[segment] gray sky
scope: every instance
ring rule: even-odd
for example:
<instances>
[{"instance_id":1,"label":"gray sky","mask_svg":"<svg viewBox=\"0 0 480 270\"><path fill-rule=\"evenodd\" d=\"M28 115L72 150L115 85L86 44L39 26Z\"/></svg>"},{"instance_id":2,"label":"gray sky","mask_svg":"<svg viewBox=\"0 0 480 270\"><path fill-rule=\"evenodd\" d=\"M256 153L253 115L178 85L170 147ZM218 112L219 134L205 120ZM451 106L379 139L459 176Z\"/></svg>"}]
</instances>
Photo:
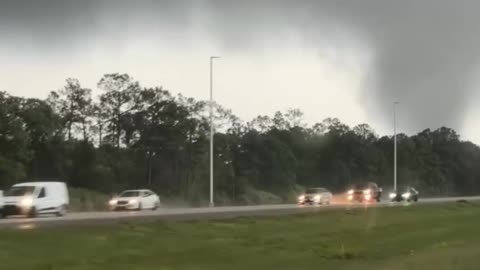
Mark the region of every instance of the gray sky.
<instances>
[{"instance_id":1,"label":"gray sky","mask_svg":"<svg viewBox=\"0 0 480 270\"><path fill-rule=\"evenodd\" d=\"M78 78L84 86L95 89L97 82L104 73L127 72L146 86L161 85L174 92L205 100L208 96L208 59L211 54L223 56L215 64L215 98L246 121L260 114L272 115L274 111L295 107L302 109L308 122L313 123L330 116L337 117L351 125L368 122L381 134L392 134L392 101L401 101L398 111L399 130L408 133L444 125L457 129L464 138L480 143L480 125L475 116L480 113L477 93L480 44L480 17L476 14L480 7L476 1L419 0L413 1L378 0L268 1L120 1L116 0L76 1L45 0L41 1L0 1L0 89L21 96L45 97L49 91L61 88L67 76Z\"/></svg>"}]
</instances>

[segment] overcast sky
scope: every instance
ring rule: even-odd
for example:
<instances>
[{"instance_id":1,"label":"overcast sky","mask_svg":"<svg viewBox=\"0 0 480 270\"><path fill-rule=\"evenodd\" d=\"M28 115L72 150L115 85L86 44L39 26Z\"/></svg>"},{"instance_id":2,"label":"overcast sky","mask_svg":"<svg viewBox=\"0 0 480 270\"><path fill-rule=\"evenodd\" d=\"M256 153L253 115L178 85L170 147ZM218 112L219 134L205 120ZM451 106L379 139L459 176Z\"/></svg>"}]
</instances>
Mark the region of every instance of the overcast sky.
<instances>
[{"instance_id":1,"label":"overcast sky","mask_svg":"<svg viewBox=\"0 0 480 270\"><path fill-rule=\"evenodd\" d=\"M130 74L144 86L161 86L174 92L201 99L208 99L208 63L210 54L223 56L215 64L215 99L245 120L264 114L272 115L275 111L300 107L309 123L318 122L329 116L336 117L350 125L369 123L381 134L392 134L392 101L398 101L398 129L409 134L428 128L449 126L460 132L463 138L480 144L480 122L476 117L480 112L478 86L480 43L480 5L479 1L399 0L247 1L180 1L137 1L101 0L64 1L56 0L0 1L0 89L16 95L45 98L49 91L61 88L68 77L78 78L85 87L96 89L96 84L103 74L117 72Z\"/></svg>"}]
</instances>

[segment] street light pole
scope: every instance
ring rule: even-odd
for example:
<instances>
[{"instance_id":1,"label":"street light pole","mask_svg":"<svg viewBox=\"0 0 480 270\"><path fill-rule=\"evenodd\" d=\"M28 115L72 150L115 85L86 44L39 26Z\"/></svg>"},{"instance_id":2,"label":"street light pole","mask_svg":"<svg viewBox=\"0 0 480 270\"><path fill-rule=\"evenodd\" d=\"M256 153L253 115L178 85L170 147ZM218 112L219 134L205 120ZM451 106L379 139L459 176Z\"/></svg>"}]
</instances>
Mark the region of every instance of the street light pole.
<instances>
[{"instance_id":1,"label":"street light pole","mask_svg":"<svg viewBox=\"0 0 480 270\"><path fill-rule=\"evenodd\" d=\"M397 142L396 125L396 105L400 103L399 102L395 102L393 103L394 121L394 190L397 191Z\"/></svg>"},{"instance_id":2,"label":"street light pole","mask_svg":"<svg viewBox=\"0 0 480 270\"><path fill-rule=\"evenodd\" d=\"M210 207L214 207L214 193L213 195L214 190L213 186L214 176L214 155L213 151L214 135L213 112L213 60L220 57L216 56L211 56L210 59L210 104L209 108L210 112L210 162Z\"/></svg>"}]
</instances>

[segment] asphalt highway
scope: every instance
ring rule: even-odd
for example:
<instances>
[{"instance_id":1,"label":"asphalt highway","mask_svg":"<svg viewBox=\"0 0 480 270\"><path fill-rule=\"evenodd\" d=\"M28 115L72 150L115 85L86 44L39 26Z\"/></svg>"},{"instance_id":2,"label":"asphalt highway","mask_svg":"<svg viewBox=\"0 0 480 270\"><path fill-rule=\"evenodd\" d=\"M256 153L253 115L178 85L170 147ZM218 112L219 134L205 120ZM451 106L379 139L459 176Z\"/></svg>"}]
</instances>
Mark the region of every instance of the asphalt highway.
<instances>
[{"instance_id":1,"label":"asphalt highway","mask_svg":"<svg viewBox=\"0 0 480 270\"><path fill-rule=\"evenodd\" d=\"M0 229L31 229L43 227L62 226L80 226L99 225L119 223L145 222L166 221L180 221L214 219L225 219L238 217L267 216L282 215L323 211L331 209L344 210L355 208L388 207L406 207L418 204L427 204L442 203L462 201L480 201L480 196L472 197L421 198L419 202L415 203L408 203L404 202L398 203L387 202L373 203L347 203L337 199L333 201L331 205L309 206L304 206L293 204L269 205L242 206L220 207L186 208L174 208L162 207L154 211L149 210L126 212L87 212L69 213L63 217L46 216L34 218L14 217L10 217L6 219L0 219Z\"/></svg>"}]
</instances>

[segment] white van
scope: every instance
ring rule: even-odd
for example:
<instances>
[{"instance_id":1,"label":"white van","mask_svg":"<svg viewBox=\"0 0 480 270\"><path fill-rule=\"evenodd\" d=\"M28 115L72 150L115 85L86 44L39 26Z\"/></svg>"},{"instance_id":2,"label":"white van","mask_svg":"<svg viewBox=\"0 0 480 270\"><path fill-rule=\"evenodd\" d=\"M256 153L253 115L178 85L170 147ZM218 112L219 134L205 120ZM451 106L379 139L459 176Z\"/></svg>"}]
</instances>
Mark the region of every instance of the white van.
<instances>
[{"instance_id":1,"label":"white van","mask_svg":"<svg viewBox=\"0 0 480 270\"><path fill-rule=\"evenodd\" d=\"M5 217L11 215L26 215L33 218L39 214L56 214L57 216L61 216L65 215L69 204L69 197L66 184L62 182L31 182L25 183L16 184L4 194L3 203L2 216Z\"/></svg>"}]
</instances>

